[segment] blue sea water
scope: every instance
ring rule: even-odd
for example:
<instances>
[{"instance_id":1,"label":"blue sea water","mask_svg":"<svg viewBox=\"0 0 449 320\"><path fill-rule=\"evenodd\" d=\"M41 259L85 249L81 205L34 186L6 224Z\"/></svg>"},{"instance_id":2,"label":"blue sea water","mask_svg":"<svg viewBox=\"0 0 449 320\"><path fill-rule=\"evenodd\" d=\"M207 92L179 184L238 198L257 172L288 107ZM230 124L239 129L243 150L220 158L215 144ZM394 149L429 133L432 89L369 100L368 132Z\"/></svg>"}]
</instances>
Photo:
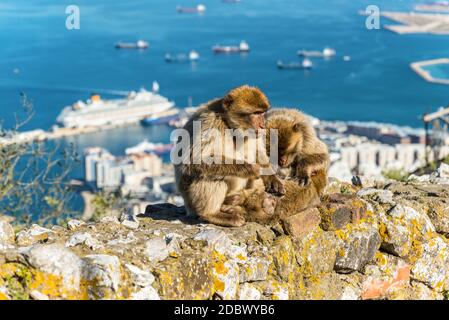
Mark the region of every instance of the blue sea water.
<instances>
[{"instance_id":1,"label":"blue sea water","mask_svg":"<svg viewBox=\"0 0 449 320\"><path fill-rule=\"evenodd\" d=\"M175 101L178 106L183 107L191 95L194 105L222 95L231 88L246 83L258 86L265 92L273 105L297 107L321 119L336 120L373 120L420 127L419 116L449 102L448 87L425 82L410 69L409 64L415 61L449 56L449 40L447 36L425 35L398 35L385 30L366 30L365 18L357 12L375 3L382 10L412 10L413 1L385 0L243 0L238 4L223 3L219 0L203 0L208 10L202 15L176 13L176 5L193 6L201 2L174 0L136 0L132 1L92 0L3 0L0 4L0 116L7 127L14 122L13 114L20 108L19 93L23 91L34 103L36 115L27 128L50 128L62 107L81 99L87 99L92 88L131 90L145 86L149 88L153 80L159 81L162 94ZM69 138L81 149L94 145L106 147L116 154L146 138L156 142L165 142L169 140L170 129L163 127L147 128L133 127ZM314 59L315 68L309 72L276 69L276 60L297 61L296 51L300 49L317 50L329 45L337 50L338 56L327 61ZM211 46L218 43L227 44L238 43L242 38L249 43L252 50L248 55L213 55ZM202 55L197 65L164 63L164 53L187 52L196 49ZM72 4L78 5L81 13L81 30L67 30L65 8ZM115 50L113 44L118 41L133 41L144 38L150 42L150 50ZM343 55L351 56L349 63L342 60ZM391 21L381 19L382 25ZM12 71L16 68L21 71L17 74ZM82 175L82 168L75 174ZM78 91L69 88L88 89Z\"/></svg>"}]
</instances>

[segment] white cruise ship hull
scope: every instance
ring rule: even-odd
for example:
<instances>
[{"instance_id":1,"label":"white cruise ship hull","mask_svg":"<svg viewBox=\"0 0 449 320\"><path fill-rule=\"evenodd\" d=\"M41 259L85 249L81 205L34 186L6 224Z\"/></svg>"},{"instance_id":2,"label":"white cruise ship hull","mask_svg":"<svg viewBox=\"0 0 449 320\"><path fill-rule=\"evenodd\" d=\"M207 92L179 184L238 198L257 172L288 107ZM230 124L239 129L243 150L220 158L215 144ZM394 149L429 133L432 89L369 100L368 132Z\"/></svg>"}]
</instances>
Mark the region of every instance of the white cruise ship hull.
<instances>
[{"instance_id":1,"label":"white cruise ship hull","mask_svg":"<svg viewBox=\"0 0 449 320\"><path fill-rule=\"evenodd\" d=\"M159 95L145 92L145 97L139 96L142 93L138 93L135 97L119 100L102 100L78 107L70 106L63 109L57 120L58 124L66 128L74 128L91 127L113 125L120 125L136 123L146 118L157 115L174 107L174 103Z\"/></svg>"}]
</instances>

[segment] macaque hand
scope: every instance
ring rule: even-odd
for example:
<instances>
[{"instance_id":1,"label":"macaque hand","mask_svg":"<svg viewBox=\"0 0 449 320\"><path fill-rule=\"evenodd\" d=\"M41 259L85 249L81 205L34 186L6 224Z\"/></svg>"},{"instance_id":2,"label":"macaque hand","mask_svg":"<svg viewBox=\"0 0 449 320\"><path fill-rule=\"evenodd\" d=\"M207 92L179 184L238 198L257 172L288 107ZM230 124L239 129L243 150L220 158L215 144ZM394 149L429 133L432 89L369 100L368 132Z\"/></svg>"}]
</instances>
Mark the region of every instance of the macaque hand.
<instances>
[{"instance_id":1,"label":"macaque hand","mask_svg":"<svg viewBox=\"0 0 449 320\"><path fill-rule=\"evenodd\" d=\"M285 195L286 190L285 192L284 182L276 175L272 175L268 176L262 176L265 185L266 191L273 194L278 196L282 196Z\"/></svg>"},{"instance_id":2,"label":"macaque hand","mask_svg":"<svg viewBox=\"0 0 449 320\"><path fill-rule=\"evenodd\" d=\"M307 171L302 170L298 170L296 174L295 179L300 187L306 187L310 185L311 181L311 175L306 172Z\"/></svg>"}]
</instances>

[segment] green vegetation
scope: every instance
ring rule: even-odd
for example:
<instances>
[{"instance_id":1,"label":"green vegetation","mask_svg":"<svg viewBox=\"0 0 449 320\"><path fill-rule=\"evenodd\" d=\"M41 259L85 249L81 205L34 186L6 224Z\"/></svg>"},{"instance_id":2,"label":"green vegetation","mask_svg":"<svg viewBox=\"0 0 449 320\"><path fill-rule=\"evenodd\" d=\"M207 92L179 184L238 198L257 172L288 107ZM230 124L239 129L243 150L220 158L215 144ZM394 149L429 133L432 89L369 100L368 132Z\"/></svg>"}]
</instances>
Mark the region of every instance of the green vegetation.
<instances>
[{"instance_id":1,"label":"green vegetation","mask_svg":"<svg viewBox=\"0 0 449 320\"><path fill-rule=\"evenodd\" d=\"M411 175L404 170L400 169L390 169L392 170L387 170L382 172L382 175L386 178L403 182L406 182L410 176Z\"/></svg>"},{"instance_id":2,"label":"green vegetation","mask_svg":"<svg viewBox=\"0 0 449 320\"><path fill-rule=\"evenodd\" d=\"M123 201L125 201L124 198L119 191L112 192L102 191L94 194L91 202L93 209L93 214L92 219L95 221L99 220L101 217L115 213L118 209L123 207L124 205Z\"/></svg>"}]
</instances>

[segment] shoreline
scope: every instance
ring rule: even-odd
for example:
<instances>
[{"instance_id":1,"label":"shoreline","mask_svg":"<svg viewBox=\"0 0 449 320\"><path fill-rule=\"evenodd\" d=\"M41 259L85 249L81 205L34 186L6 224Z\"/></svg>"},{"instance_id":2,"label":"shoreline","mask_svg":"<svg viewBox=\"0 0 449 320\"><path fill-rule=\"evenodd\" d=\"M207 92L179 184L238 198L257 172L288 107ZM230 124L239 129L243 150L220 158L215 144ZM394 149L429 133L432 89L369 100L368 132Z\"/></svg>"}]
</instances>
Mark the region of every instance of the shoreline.
<instances>
[{"instance_id":1,"label":"shoreline","mask_svg":"<svg viewBox=\"0 0 449 320\"><path fill-rule=\"evenodd\" d=\"M397 24L385 24L383 28L400 35L411 34L422 34L445 35L449 35L449 15L441 13L430 13L428 12L424 13L409 11L411 12L387 11L381 11L379 15L390 20L399 23ZM365 11L360 11L359 15L366 15Z\"/></svg>"}]
</instances>

